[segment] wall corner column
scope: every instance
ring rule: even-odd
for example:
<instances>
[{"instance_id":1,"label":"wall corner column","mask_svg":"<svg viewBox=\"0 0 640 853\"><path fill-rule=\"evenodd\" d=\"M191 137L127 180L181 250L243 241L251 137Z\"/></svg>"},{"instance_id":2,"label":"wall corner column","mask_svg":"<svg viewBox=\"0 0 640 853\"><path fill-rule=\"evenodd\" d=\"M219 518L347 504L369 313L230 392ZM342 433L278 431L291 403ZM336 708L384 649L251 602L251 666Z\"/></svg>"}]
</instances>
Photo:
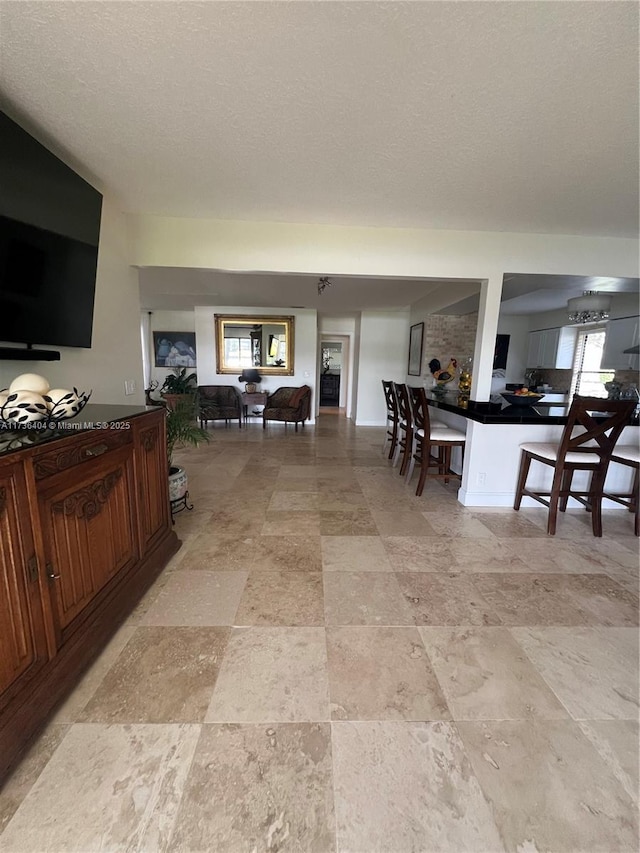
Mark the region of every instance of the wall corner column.
<instances>
[{"instance_id":1,"label":"wall corner column","mask_svg":"<svg viewBox=\"0 0 640 853\"><path fill-rule=\"evenodd\" d=\"M494 355L497 330L500 310L503 281L503 272L496 272L487 279L483 280L481 286L477 329L474 353L471 398L477 401L488 401L490 397Z\"/></svg>"}]
</instances>

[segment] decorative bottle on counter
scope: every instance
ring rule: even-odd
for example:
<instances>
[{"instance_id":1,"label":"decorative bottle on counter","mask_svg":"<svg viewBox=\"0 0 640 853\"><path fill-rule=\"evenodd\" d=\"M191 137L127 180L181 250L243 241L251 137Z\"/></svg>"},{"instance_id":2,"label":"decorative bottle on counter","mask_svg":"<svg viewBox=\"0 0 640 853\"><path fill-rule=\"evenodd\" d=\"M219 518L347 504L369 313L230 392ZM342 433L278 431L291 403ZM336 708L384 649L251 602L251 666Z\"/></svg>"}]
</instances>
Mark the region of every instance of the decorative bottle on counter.
<instances>
[{"instance_id":1,"label":"decorative bottle on counter","mask_svg":"<svg viewBox=\"0 0 640 853\"><path fill-rule=\"evenodd\" d=\"M471 389L472 377L472 358L463 359L460 370L458 390L462 394L469 394Z\"/></svg>"}]
</instances>

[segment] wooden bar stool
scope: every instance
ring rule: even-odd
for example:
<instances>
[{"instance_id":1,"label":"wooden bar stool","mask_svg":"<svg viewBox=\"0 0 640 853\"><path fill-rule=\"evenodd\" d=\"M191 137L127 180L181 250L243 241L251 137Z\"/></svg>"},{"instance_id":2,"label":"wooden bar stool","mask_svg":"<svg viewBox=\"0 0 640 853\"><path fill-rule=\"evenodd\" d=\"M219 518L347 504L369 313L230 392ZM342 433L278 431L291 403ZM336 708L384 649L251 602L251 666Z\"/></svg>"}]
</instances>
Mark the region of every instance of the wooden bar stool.
<instances>
[{"instance_id":1,"label":"wooden bar stool","mask_svg":"<svg viewBox=\"0 0 640 853\"><path fill-rule=\"evenodd\" d=\"M548 535L555 535L558 508L562 513L566 509L568 498L572 497L591 511L593 536L602 537L602 525L601 510L604 484L609 463L616 443L622 431L629 421L636 405L634 401L612 400L574 395L568 415L568 419L559 444L547 442L533 442L520 445L522 453L514 507L518 512L523 495L530 497L549 508L547 531ZM525 487L532 460L555 468L550 491L538 491ZM583 490L572 489L572 479L576 471L591 472L590 486ZM574 436L576 428L582 430Z\"/></svg>"},{"instance_id":2,"label":"wooden bar stool","mask_svg":"<svg viewBox=\"0 0 640 853\"><path fill-rule=\"evenodd\" d=\"M413 420L407 385L403 383L394 383L394 389L398 405L399 423L398 442L393 460L394 468L402 457L400 471L400 475L404 476L408 466L411 454L413 439Z\"/></svg>"},{"instance_id":3,"label":"wooden bar stool","mask_svg":"<svg viewBox=\"0 0 640 853\"><path fill-rule=\"evenodd\" d=\"M393 458L398 442L398 435L399 419L398 404L393 382L382 380L382 384L384 393L387 410L387 428L384 442L383 443L382 452L384 453L388 441L391 442L388 456L389 460Z\"/></svg>"},{"instance_id":4,"label":"wooden bar stool","mask_svg":"<svg viewBox=\"0 0 640 853\"><path fill-rule=\"evenodd\" d=\"M605 491L603 496L609 499L628 507L630 512L634 512L634 532L636 536L640 536L639 494L640 472L640 450L638 446L630 445L619 445L615 447L611 457L611 462L631 467L634 471L633 483L630 492L626 493L613 493Z\"/></svg>"},{"instance_id":5,"label":"wooden bar stool","mask_svg":"<svg viewBox=\"0 0 640 853\"><path fill-rule=\"evenodd\" d=\"M410 464L406 479L410 480L416 461L420 467L420 475L416 492L417 497L422 495L427 476L439 478L448 483L451 477L461 480L461 474L454 473L451 469L452 449L460 446L464 463L465 434L444 424L431 421L426 393L422 387L411 387L409 391L413 420L413 441ZM437 467L438 472L429 474L429 469ZM437 457L432 454L433 448L437 449Z\"/></svg>"}]
</instances>

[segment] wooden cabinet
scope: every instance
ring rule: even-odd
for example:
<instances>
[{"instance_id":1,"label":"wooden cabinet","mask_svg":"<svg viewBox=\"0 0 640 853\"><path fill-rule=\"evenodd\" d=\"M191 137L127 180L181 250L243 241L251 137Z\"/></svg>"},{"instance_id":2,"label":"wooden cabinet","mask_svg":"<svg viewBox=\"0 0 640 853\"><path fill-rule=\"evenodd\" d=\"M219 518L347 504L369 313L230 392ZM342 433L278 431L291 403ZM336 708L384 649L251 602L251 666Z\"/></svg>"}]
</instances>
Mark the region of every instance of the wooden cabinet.
<instances>
[{"instance_id":1,"label":"wooden cabinet","mask_svg":"<svg viewBox=\"0 0 640 853\"><path fill-rule=\"evenodd\" d=\"M560 368L569 369L573 368L573 362L577 332L575 327L561 327L559 328L545 329L529 333L529 345L527 361L527 368Z\"/></svg>"},{"instance_id":2,"label":"wooden cabinet","mask_svg":"<svg viewBox=\"0 0 640 853\"><path fill-rule=\"evenodd\" d=\"M28 505L28 497L23 466L17 462L0 470L0 712L48 660L44 622L38 575L38 566L32 532L29 522L22 519L22 509Z\"/></svg>"},{"instance_id":3,"label":"wooden cabinet","mask_svg":"<svg viewBox=\"0 0 640 853\"><path fill-rule=\"evenodd\" d=\"M138 491L138 521L141 546L144 551L153 546L155 540L163 535L170 523L169 502L163 499L166 487L168 465L163 422L156 419L154 422L140 421L133 424L135 444L134 462L135 466L135 475ZM147 501L144 496L150 496Z\"/></svg>"},{"instance_id":4,"label":"wooden cabinet","mask_svg":"<svg viewBox=\"0 0 640 853\"><path fill-rule=\"evenodd\" d=\"M88 617L87 607L98 603L100 593L116 576L132 567L138 560L133 457L127 447L108 453L93 465L84 468L81 475L74 469L51 479L39 494L39 507L44 548L45 568L51 594L57 644L61 645L81 621Z\"/></svg>"},{"instance_id":5,"label":"wooden cabinet","mask_svg":"<svg viewBox=\"0 0 640 853\"><path fill-rule=\"evenodd\" d=\"M0 457L0 781L30 736L41 726L50 710L73 686L80 672L98 652L180 544L171 527L168 492L164 410L157 409L108 422L103 415L96 418L100 426L49 441L42 441ZM79 417L90 418L90 406ZM100 413L111 407L99 407Z\"/></svg>"},{"instance_id":6,"label":"wooden cabinet","mask_svg":"<svg viewBox=\"0 0 640 853\"><path fill-rule=\"evenodd\" d=\"M625 349L638 345L639 341L640 318L635 316L608 321L601 365L601 369L618 370L639 370L640 359L638 355L624 353Z\"/></svg>"},{"instance_id":7,"label":"wooden cabinet","mask_svg":"<svg viewBox=\"0 0 640 853\"><path fill-rule=\"evenodd\" d=\"M340 375L327 373L321 375L320 380L321 405L326 404L336 404L339 402L340 390Z\"/></svg>"}]
</instances>

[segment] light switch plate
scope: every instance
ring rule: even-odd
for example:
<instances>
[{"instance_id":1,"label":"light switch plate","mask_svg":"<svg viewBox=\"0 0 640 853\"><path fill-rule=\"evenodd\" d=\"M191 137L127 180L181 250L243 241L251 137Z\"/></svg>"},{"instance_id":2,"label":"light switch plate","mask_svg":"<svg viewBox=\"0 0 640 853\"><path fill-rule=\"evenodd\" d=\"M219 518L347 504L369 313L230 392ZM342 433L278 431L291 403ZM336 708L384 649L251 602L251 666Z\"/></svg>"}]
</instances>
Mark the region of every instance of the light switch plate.
<instances>
[{"instance_id":1,"label":"light switch plate","mask_svg":"<svg viewBox=\"0 0 640 853\"><path fill-rule=\"evenodd\" d=\"M136 384L135 380L125 380L124 384L125 388L125 395L132 395L136 393Z\"/></svg>"}]
</instances>

